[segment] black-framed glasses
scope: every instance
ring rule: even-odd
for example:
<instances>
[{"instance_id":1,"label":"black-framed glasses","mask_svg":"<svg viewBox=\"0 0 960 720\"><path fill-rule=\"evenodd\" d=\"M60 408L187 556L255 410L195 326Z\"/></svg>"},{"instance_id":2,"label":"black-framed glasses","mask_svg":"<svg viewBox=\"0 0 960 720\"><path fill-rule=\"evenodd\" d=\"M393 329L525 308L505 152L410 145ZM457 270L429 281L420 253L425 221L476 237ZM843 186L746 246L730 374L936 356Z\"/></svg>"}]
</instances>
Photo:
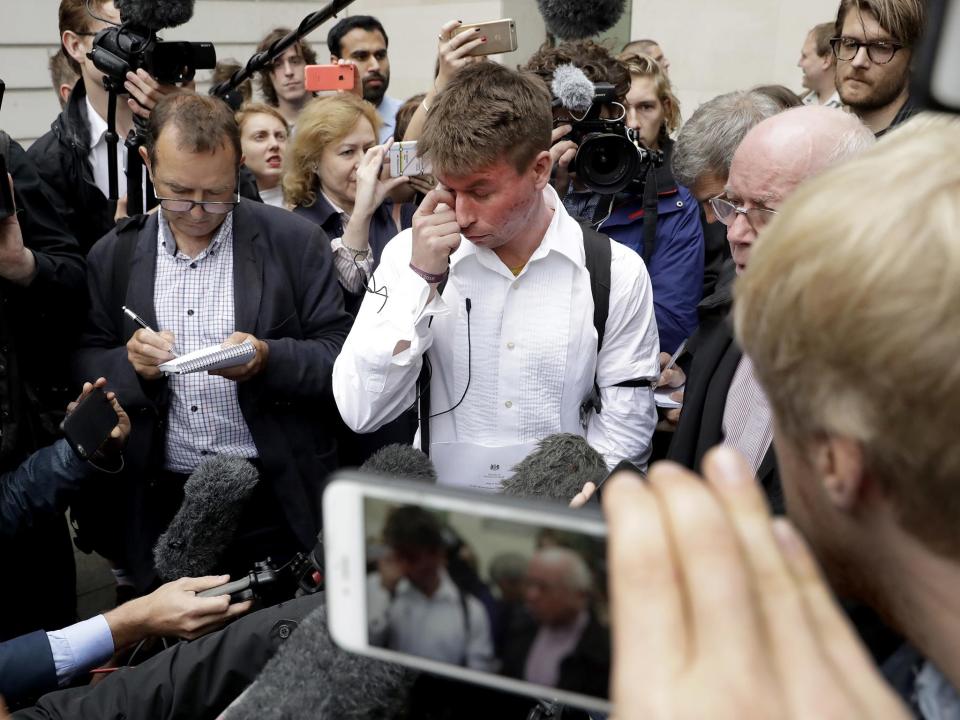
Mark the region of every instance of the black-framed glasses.
<instances>
[{"instance_id":1,"label":"black-framed glasses","mask_svg":"<svg viewBox=\"0 0 960 720\"><path fill-rule=\"evenodd\" d=\"M156 196L156 198L163 209L171 212L176 212L180 213L191 212L194 207L199 206L206 213L216 215L225 215L230 213L239 203L239 193L237 193L236 199L229 201L195 201L191 200Z\"/></svg>"},{"instance_id":2,"label":"black-framed glasses","mask_svg":"<svg viewBox=\"0 0 960 720\"><path fill-rule=\"evenodd\" d=\"M845 37L835 37L830 40L830 44L837 59L843 61L850 61L855 58L861 47L865 47L870 61L876 64L885 64L890 62L898 50L904 48L903 44L887 41L861 42L853 38Z\"/></svg>"},{"instance_id":3,"label":"black-framed glasses","mask_svg":"<svg viewBox=\"0 0 960 720\"><path fill-rule=\"evenodd\" d=\"M753 230L758 233L770 222L778 212L767 208L754 208L746 209L738 206L721 196L717 196L709 199L710 206L719 221L728 227L732 225L739 214L744 215Z\"/></svg>"}]
</instances>

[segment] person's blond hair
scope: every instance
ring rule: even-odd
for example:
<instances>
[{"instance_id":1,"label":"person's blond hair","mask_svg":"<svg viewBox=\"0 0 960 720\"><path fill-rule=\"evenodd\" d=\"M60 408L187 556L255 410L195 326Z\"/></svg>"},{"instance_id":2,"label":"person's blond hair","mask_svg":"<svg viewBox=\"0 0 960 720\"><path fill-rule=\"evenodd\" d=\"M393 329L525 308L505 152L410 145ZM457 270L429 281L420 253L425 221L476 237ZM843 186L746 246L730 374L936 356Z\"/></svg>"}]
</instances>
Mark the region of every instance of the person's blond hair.
<instances>
[{"instance_id":1,"label":"person's blond hair","mask_svg":"<svg viewBox=\"0 0 960 720\"><path fill-rule=\"evenodd\" d=\"M541 151L550 151L552 124L551 98L545 83L533 73L514 71L495 63L478 63L464 67L438 95L428 114L418 145L418 152L432 162L434 174L466 175L504 159L519 172L523 172Z\"/></svg>"},{"instance_id":2,"label":"person's blond hair","mask_svg":"<svg viewBox=\"0 0 960 720\"><path fill-rule=\"evenodd\" d=\"M841 0L834 28L837 37L841 36L845 18L850 11L861 13L865 11L870 12L876 19L881 28L885 30L897 41L910 48L918 42L924 30L925 16L925 0Z\"/></svg>"},{"instance_id":3,"label":"person's blond hair","mask_svg":"<svg viewBox=\"0 0 960 720\"><path fill-rule=\"evenodd\" d=\"M960 290L960 120L927 114L914 119L856 158L823 173L792 194L751 254L750 266L734 288L736 335L753 362L786 440L801 450L819 436L852 438L863 447L866 474L877 481L894 504L902 526L935 551L956 556L960 551L960 491L960 443L955 439L960 422Z\"/></svg>"},{"instance_id":4,"label":"person's blond hair","mask_svg":"<svg viewBox=\"0 0 960 720\"><path fill-rule=\"evenodd\" d=\"M632 77L647 77L653 79L657 96L664 109L664 124L661 130L661 136L665 137L679 129L681 122L680 104L672 89L669 78L656 60L645 54L627 54L620 56L620 60L626 67Z\"/></svg>"},{"instance_id":5,"label":"person's blond hair","mask_svg":"<svg viewBox=\"0 0 960 720\"><path fill-rule=\"evenodd\" d=\"M382 123L373 105L350 93L342 93L315 99L308 102L298 117L294 136L287 146L284 163L285 171L283 182L284 197L287 204L308 206L314 204L320 182L316 172L325 148L349 134L360 119L364 118L369 121L376 137Z\"/></svg>"},{"instance_id":6,"label":"person's blond hair","mask_svg":"<svg viewBox=\"0 0 960 720\"><path fill-rule=\"evenodd\" d=\"M267 115L279 121L289 136L289 126L284 116L280 113L278 109L265 103L247 102L235 114L236 121L242 135L244 123L252 116L259 114Z\"/></svg>"}]
</instances>

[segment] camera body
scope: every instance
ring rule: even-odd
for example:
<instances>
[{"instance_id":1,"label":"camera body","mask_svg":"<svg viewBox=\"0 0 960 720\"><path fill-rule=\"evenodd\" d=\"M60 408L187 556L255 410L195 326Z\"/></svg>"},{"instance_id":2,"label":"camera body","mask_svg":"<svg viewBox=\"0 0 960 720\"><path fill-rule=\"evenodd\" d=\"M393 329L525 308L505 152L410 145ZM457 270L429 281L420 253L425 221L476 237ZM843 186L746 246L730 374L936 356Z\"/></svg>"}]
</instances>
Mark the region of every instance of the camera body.
<instances>
[{"instance_id":1,"label":"camera body","mask_svg":"<svg viewBox=\"0 0 960 720\"><path fill-rule=\"evenodd\" d=\"M650 169L663 164L663 154L640 146L631 130L627 129L622 118L612 119L602 117L603 106L611 104L619 104L612 83L595 83L593 103L583 118L557 121L556 124L570 123L572 130L562 139L574 141L579 146L572 167L578 178L593 192L603 195L610 195L626 191L642 196L645 177Z\"/></svg>"},{"instance_id":2,"label":"camera body","mask_svg":"<svg viewBox=\"0 0 960 720\"><path fill-rule=\"evenodd\" d=\"M197 69L213 69L216 64L216 52L213 44L209 42L162 41L152 31L126 24L101 30L96 36L89 56L95 66L105 74L104 83L108 90L123 93L126 73L142 68L162 84L179 84L192 79Z\"/></svg>"}]
</instances>

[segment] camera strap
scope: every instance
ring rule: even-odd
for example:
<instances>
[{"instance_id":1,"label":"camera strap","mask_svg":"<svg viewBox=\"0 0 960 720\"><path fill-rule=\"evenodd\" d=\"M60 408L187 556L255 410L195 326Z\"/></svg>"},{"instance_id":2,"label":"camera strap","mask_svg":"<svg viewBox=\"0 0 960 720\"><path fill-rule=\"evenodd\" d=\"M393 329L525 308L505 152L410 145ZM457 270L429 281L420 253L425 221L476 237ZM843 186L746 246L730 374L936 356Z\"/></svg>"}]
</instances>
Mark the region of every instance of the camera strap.
<instances>
[{"instance_id":1,"label":"camera strap","mask_svg":"<svg viewBox=\"0 0 960 720\"><path fill-rule=\"evenodd\" d=\"M652 165L647 163L645 175L643 198L644 217L643 222L643 249L642 258L649 272L650 263L654 252L656 240L656 229L658 217L658 193L657 174Z\"/></svg>"}]
</instances>

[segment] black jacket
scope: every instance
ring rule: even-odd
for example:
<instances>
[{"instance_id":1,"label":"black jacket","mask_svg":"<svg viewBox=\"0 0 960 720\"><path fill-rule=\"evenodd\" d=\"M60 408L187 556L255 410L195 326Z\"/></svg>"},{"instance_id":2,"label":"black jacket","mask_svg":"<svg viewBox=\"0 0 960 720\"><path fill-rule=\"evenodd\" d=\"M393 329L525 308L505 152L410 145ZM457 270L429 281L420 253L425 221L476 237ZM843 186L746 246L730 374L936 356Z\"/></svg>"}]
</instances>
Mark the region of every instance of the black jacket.
<instances>
[{"instance_id":1,"label":"black jacket","mask_svg":"<svg viewBox=\"0 0 960 720\"><path fill-rule=\"evenodd\" d=\"M282 209L242 199L233 217L235 327L269 343L269 359L264 373L237 386L240 408L259 452L264 478L270 481L293 533L305 549L313 548L320 525L320 497L326 475L336 467L336 446L329 430L333 405L331 385L332 367L348 332L350 318L344 311L338 284L334 277L329 242L321 229ZM158 216L149 214L125 222L95 245L90 254L90 315L74 368L79 377L104 375L123 402L133 426L126 453L128 470L117 488L128 496L124 558L114 557L136 572L139 585L152 578L152 547L159 533L146 522L149 480L143 471L161 467L168 396L166 379L143 381L127 359L126 342L138 327L121 312L120 304L134 308L151 327L156 327L153 293L157 256ZM116 269L118 232L125 237L135 234L125 293L119 290L121 272Z\"/></svg>"},{"instance_id":2,"label":"black jacket","mask_svg":"<svg viewBox=\"0 0 960 720\"><path fill-rule=\"evenodd\" d=\"M722 422L728 392L742 353L733 336L728 318L704 328L705 332L699 332L684 394L683 410L667 455L668 458L700 473L703 458L707 451L723 441ZM780 514L784 512L783 496L774 449L772 443L761 463L757 474L774 513Z\"/></svg>"},{"instance_id":3,"label":"black jacket","mask_svg":"<svg viewBox=\"0 0 960 720\"><path fill-rule=\"evenodd\" d=\"M94 182L93 170L88 157L90 150L89 140L90 130L86 117L86 91L82 77L77 82L64 109L52 124L50 130L30 146L28 153L42 179L52 189L52 199L59 214L79 244L81 250L85 255L97 240L113 228L116 203L107 199ZM122 167L118 169L122 184L123 176Z\"/></svg>"}]
</instances>

